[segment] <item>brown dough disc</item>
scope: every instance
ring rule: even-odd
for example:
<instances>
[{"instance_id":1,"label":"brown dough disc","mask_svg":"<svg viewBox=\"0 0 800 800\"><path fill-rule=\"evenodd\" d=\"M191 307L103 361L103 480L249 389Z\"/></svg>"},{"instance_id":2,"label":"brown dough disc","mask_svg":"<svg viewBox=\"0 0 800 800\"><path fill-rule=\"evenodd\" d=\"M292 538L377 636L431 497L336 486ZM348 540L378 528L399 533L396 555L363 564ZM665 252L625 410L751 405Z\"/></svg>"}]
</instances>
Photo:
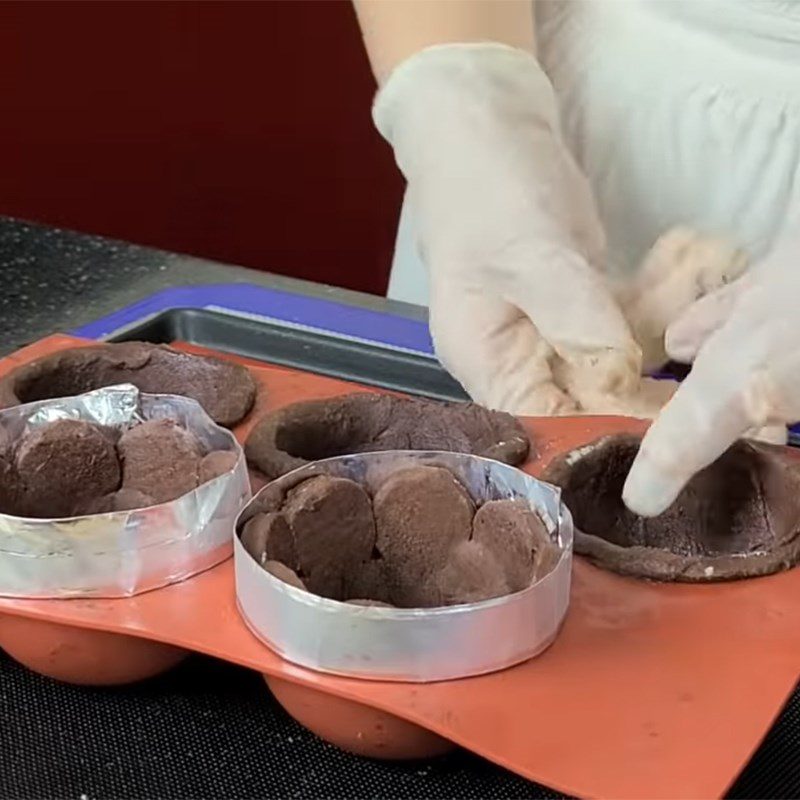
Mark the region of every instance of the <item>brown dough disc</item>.
<instances>
[{"instance_id":1,"label":"brown dough disc","mask_svg":"<svg viewBox=\"0 0 800 800\"><path fill-rule=\"evenodd\" d=\"M297 554L298 572L310 592L337 600L344 600L346 576L351 570L369 558L375 545L375 525L368 495L358 483L342 478L333 478L328 475L320 475L304 481L287 494L282 512L292 531Z\"/></svg>"},{"instance_id":2,"label":"brown dough disc","mask_svg":"<svg viewBox=\"0 0 800 800\"><path fill-rule=\"evenodd\" d=\"M285 518L282 514L275 512L259 513L247 521L242 531L241 540L244 547L257 562L263 566L269 561L279 561L294 572L297 568L297 558L293 535Z\"/></svg>"},{"instance_id":3,"label":"brown dough disc","mask_svg":"<svg viewBox=\"0 0 800 800\"><path fill-rule=\"evenodd\" d=\"M557 551L550 538L545 525L536 512L520 501L514 500L497 500L485 503L477 512L473 521L472 536L473 541L483 546L501 567L511 592L521 591L549 571L555 563Z\"/></svg>"},{"instance_id":4,"label":"brown dough disc","mask_svg":"<svg viewBox=\"0 0 800 800\"><path fill-rule=\"evenodd\" d=\"M390 588L391 602L400 607L429 606L439 602L429 594L428 577L443 567L452 549L457 543L468 540L475 510L471 499L464 488L448 470L437 467L422 466L400 470L385 481L375 494L373 505L377 534L376 547L383 559L383 565Z\"/></svg>"},{"instance_id":5,"label":"brown dough disc","mask_svg":"<svg viewBox=\"0 0 800 800\"><path fill-rule=\"evenodd\" d=\"M164 503L175 499L195 489L198 485L201 448L196 437L173 420L159 419L145 422L131 428L120 437L117 448L122 466L122 478L123 488L136 490L152 498L157 503Z\"/></svg>"},{"instance_id":6,"label":"brown dough disc","mask_svg":"<svg viewBox=\"0 0 800 800\"><path fill-rule=\"evenodd\" d=\"M76 506L75 515L86 515L103 514L147 508L155 504L153 499L136 490L122 488L115 492L98 498L94 498L83 504Z\"/></svg>"},{"instance_id":7,"label":"brown dough disc","mask_svg":"<svg viewBox=\"0 0 800 800\"><path fill-rule=\"evenodd\" d=\"M0 409L34 401L75 395L115 384L131 383L144 392L183 395L197 400L215 422L230 428L242 420L252 408L257 392L256 385L249 371L242 366L215 358L184 353L166 346L139 342L124 342L64 350L19 367L0 381Z\"/></svg>"},{"instance_id":8,"label":"brown dough disc","mask_svg":"<svg viewBox=\"0 0 800 800\"><path fill-rule=\"evenodd\" d=\"M503 568L489 549L479 542L465 541L457 544L449 553L447 562L435 575L428 579L428 595L426 606L442 606L480 602L489 599L506 595L512 590L503 572Z\"/></svg>"},{"instance_id":9,"label":"brown dough disc","mask_svg":"<svg viewBox=\"0 0 800 800\"><path fill-rule=\"evenodd\" d=\"M354 564L352 569L345 575L345 597L356 599L365 599L389 605L391 600L390 586L382 558L374 557L360 564Z\"/></svg>"},{"instance_id":10,"label":"brown dough disc","mask_svg":"<svg viewBox=\"0 0 800 800\"><path fill-rule=\"evenodd\" d=\"M199 465L199 483L202 484L208 482L229 472L235 468L237 461L237 454L230 451L214 451L204 456Z\"/></svg>"},{"instance_id":11,"label":"brown dough disc","mask_svg":"<svg viewBox=\"0 0 800 800\"><path fill-rule=\"evenodd\" d=\"M255 426L246 443L248 462L270 478L275 478L312 461L343 454L391 450L435 450L475 454L512 464L520 464L526 460L530 446L528 437L520 423L511 415L466 403L444 403L365 393L358 393L328 399L299 402L268 414Z\"/></svg>"},{"instance_id":12,"label":"brown dough disc","mask_svg":"<svg viewBox=\"0 0 800 800\"><path fill-rule=\"evenodd\" d=\"M23 490L21 510L25 516L43 518L70 517L77 507L91 499L116 491L120 482L120 467L113 444L105 434L95 426L85 421L65 419L38 427L19 441L16 452L16 468Z\"/></svg>"},{"instance_id":13,"label":"brown dough disc","mask_svg":"<svg viewBox=\"0 0 800 800\"><path fill-rule=\"evenodd\" d=\"M696 475L666 512L652 519L637 516L623 505L621 491L640 444L640 437L629 435L612 435L557 459L546 471L543 479L562 487L562 499L572 513L575 525L575 550L602 567L621 574L666 581L702 582L750 577L772 573L794 566L800 559L800 472L783 448L746 441L737 442L714 463Z\"/></svg>"}]
</instances>

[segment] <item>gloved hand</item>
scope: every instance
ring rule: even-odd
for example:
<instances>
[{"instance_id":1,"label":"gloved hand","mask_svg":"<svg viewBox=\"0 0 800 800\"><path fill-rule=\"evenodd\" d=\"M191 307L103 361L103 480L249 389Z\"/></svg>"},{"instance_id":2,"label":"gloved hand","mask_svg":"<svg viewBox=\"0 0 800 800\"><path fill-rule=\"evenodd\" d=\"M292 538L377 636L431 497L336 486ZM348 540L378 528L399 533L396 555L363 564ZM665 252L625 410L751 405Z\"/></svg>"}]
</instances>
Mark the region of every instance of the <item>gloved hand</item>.
<instances>
[{"instance_id":1,"label":"gloved hand","mask_svg":"<svg viewBox=\"0 0 800 800\"><path fill-rule=\"evenodd\" d=\"M535 59L528 53L501 45L442 45L418 53L396 68L375 102L374 117L379 130L394 147L397 162L408 180L408 199L430 278L430 325L439 358L475 400L489 406L527 415L570 413L596 403L598 397L630 395L639 388L641 355L625 320L600 271L604 266L604 238L588 184L561 139L553 89Z\"/></svg>"},{"instance_id":2,"label":"gloved hand","mask_svg":"<svg viewBox=\"0 0 800 800\"><path fill-rule=\"evenodd\" d=\"M702 233L686 226L678 226L667 231L655 242L635 272L618 280L615 290L615 295L631 328L633 334L643 353L643 366L645 373L652 372L665 364L669 360L665 348L665 335L670 325L675 322L699 299L735 281L745 272L748 266L748 254L723 238Z\"/></svg>"},{"instance_id":3,"label":"gloved hand","mask_svg":"<svg viewBox=\"0 0 800 800\"><path fill-rule=\"evenodd\" d=\"M666 348L672 359L693 363L692 371L648 431L624 487L623 498L628 507L641 515L652 516L664 511L694 474L712 462L748 429L788 423L800 419L800 315L796 309L800 289L800 234L778 245L764 261L752 267L742 278L695 303L682 317L667 329Z\"/></svg>"}]
</instances>

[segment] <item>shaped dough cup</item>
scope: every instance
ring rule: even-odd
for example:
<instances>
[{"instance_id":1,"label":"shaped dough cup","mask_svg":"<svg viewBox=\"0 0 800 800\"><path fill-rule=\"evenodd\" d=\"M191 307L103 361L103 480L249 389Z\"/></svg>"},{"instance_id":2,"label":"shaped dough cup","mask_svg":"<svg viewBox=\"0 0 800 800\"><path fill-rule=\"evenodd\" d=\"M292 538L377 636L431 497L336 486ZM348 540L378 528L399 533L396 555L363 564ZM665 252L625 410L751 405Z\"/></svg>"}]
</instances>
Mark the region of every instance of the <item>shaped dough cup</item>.
<instances>
[{"instance_id":1,"label":"shaped dough cup","mask_svg":"<svg viewBox=\"0 0 800 800\"><path fill-rule=\"evenodd\" d=\"M245 621L256 636L287 661L318 671L356 678L408 682L428 682L454 679L497 671L528 660L542 652L555 640L567 610L569 599L573 539L572 518L560 499L560 491L508 465L476 456L445 452L384 451L332 458L315 462L285 475L262 489L238 517L234 545L237 603ZM286 491L304 480L322 474L356 480L371 494L392 472L414 466L438 466L449 470L458 478L478 504L489 500L516 499L524 502L542 517L559 552L552 570L520 592L476 603L433 608L398 608L340 602L318 596L284 582L261 567L240 542L239 534L247 521L260 511L259 498L266 492Z\"/></svg>"},{"instance_id":2,"label":"shaped dough cup","mask_svg":"<svg viewBox=\"0 0 800 800\"><path fill-rule=\"evenodd\" d=\"M125 597L184 580L225 560L231 553L231 530L237 514L252 496L243 451L230 432L215 424L196 401L181 396L146 394L129 385L120 385L69 398L37 402L0 411L0 430L13 439L28 431L60 419L77 419L108 426L165 418L175 420L192 433L208 451L228 451L237 454L235 468L169 503L139 509L63 519L33 519L0 514L0 595L24 598Z\"/></svg>"}]
</instances>

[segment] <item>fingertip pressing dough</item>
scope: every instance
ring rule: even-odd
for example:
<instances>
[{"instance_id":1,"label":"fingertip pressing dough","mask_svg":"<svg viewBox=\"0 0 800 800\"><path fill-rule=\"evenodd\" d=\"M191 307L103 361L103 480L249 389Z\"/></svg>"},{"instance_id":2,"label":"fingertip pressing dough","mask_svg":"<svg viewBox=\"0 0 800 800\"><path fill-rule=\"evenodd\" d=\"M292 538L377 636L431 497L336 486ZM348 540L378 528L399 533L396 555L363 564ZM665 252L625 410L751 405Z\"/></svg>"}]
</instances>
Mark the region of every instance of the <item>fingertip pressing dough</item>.
<instances>
[{"instance_id":1,"label":"fingertip pressing dough","mask_svg":"<svg viewBox=\"0 0 800 800\"><path fill-rule=\"evenodd\" d=\"M562 499L572 513L575 526L575 550L603 568L625 575L664 581L704 582L751 577L780 571L795 565L800 559L800 467L789 460L782 448L739 440L715 462L697 474L665 513L653 518L641 518L629 510L622 501L622 488L640 445L639 437L625 434L606 437L556 460L545 472L543 479L562 487Z\"/></svg>"}]
</instances>

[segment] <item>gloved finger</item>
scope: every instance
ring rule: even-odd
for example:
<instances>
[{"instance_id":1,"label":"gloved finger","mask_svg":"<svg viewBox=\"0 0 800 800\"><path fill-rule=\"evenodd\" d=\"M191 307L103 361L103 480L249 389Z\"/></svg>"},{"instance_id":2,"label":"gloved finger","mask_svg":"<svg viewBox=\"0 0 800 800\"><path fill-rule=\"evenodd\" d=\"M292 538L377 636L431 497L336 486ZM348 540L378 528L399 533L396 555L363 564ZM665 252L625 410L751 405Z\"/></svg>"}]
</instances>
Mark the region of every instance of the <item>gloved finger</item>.
<instances>
[{"instance_id":1,"label":"gloved finger","mask_svg":"<svg viewBox=\"0 0 800 800\"><path fill-rule=\"evenodd\" d=\"M582 255L574 251L556 247L542 247L534 266L524 248L521 252L508 251L504 256L508 265L498 264L498 291L509 302L523 310L532 320L542 336L557 349L562 345L585 352L627 348L632 340L629 328L620 308L603 278ZM513 278L509 282L503 278L506 274ZM525 264L528 268L520 270L519 263Z\"/></svg>"},{"instance_id":2,"label":"gloved finger","mask_svg":"<svg viewBox=\"0 0 800 800\"><path fill-rule=\"evenodd\" d=\"M747 267L747 257L744 251L719 238L705 235L686 227L676 227L662 235L647 254L634 274L618 283L615 295L638 343L642 348L645 373L654 370L668 360L665 344L665 332L676 321L698 300L722 288L740 277Z\"/></svg>"},{"instance_id":3,"label":"gloved finger","mask_svg":"<svg viewBox=\"0 0 800 800\"><path fill-rule=\"evenodd\" d=\"M525 312L541 335L554 349L569 370L576 374L567 381L577 380L586 387L599 392L623 393L635 390L640 375L641 355L621 310L602 277L575 251L555 250L534 269L527 270L525 279L504 290L505 299Z\"/></svg>"},{"instance_id":4,"label":"gloved finger","mask_svg":"<svg viewBox=\"0 0 800 800\"><path fill-rule=\"evenodd\" d=\"M692 371L646 433L623 489L623 500L632 511L643 516L656 516L668 508L692 476L719 457L734 441L755 424L770 421L754 419L749 410L748 397L751 377L746 365L732 366L733 373L719 366L725 363L724 354L730 347L723 327L699 353Z\"/></svg>"},{"instance_id":5,"label":"gloved finger","mask_svg":"<svg viewBox=\"0 0 800 800\"><path fill-rule=\"evenodd\" d=\"M444 365L463 386L473 400L489 407L521 415L542 416L571 413L575 410L575 403L553 383L550 365L553 351L526 316L517 308L482 291L439 286L431 285L430 326L437 354Z\"/></svg>"},{"instance_id":6,"label":"gloved finger","mask_svg":"<svg viewBox=\"0 0 800 800\"><path fill-rule=\"evenodd\" d=\"M573 384L565 388L570 397L577 401L580 414L622 416L643 419L654 419L676 391L678 384L674 381L642 378L637 391L622 396L605 393L587 392L584 386ZM554 373L557 377L559 371L556 366Z\"/></svg>"},{"instance_id":7,"label":"gloved finger","mask_svg":"<svg viewBox=\"0 0 800 800\"><path fill-rule=\"evenodd\" d=\"M665 335L665 349L670 358L681 363L693 363L700 349L707 339L727 321L741 294L749 283L745 277L707 295L694 303L667 328Z\"/></svg>"},{"instance_id":8,"label":"gloved finger","mask_svg":"<svg viewBox=\"0 0 800 800\"><path fill-rule=\"evenodd\" d=\"M750 429L744 433L744 437L750 439L762 442L779 445L786 445L788 441L788 430L786 424L774 424Z\"/></svg>"}]
</instances>

